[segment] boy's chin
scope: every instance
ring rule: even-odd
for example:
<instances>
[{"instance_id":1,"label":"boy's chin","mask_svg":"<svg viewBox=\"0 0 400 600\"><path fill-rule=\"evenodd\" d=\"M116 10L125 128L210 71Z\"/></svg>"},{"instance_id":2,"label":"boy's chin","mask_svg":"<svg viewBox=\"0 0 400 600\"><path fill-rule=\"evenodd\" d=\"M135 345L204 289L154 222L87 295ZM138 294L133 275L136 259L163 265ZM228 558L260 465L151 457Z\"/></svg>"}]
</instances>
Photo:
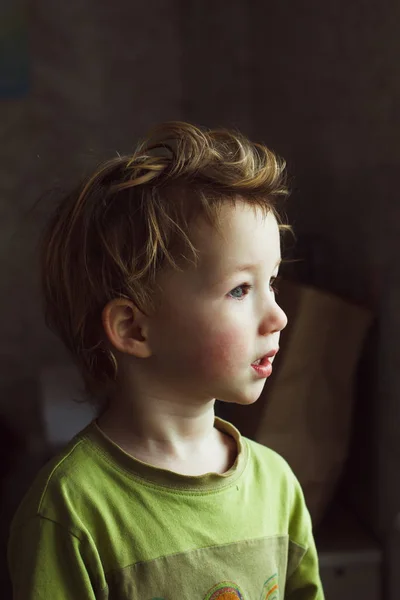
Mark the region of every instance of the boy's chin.
<instances>
[{"instance_id":1,"label":"boy's chin","mask_svg":"<svg viewBox=\"0 0 400 600\"><path fill-rule=\"evenodd\" d=\"M225 403L234 404L245 406L254 404L260 398L263 387L259 390L250 392L247 394L243 394L227 395L223 398L219 398L220 401Z\"/></svg>"}]
</instances>

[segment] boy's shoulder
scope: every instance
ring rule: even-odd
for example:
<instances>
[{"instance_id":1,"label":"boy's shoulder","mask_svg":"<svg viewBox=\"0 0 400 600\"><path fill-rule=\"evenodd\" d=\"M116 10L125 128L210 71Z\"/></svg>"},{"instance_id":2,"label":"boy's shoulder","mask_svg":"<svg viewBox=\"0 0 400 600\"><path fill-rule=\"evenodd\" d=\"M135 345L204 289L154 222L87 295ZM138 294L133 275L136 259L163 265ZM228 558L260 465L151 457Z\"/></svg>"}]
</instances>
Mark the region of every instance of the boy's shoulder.
<instances>
[{"instance_id":1,"label":"boy's shoulder","mask_svg":"<svg viewBox=\"0 0 400 600\"><path fill-rule=\"evenodd\" d=\"M291 468L285 458L269 447L243 435L241 435L238 429L231 422L218 418L216 421L218 428L230 435L235 439L239 446L239 451L244 453L247 465L244 476L254 484L265 485L265 482L273 482L273 486L275 490L294 488L298 486L298 481Z\"/></svg>"},{"instance_id":2,"label":"boy's shoulder","mask_svg":"<svg viewBox=\"0 0 400 600\"><path fill-rule=\"evenodd\" d=\"M41 468L36 475L30 487L21 502L13 520L13 526L17 526L32 518L39 516L52 520L58 521L64 518L72 528L71 517L74 511L78 512L81 499L87 496L87 492L93 485L94 480L101 481L102 469L95 448L90 442L86 435L90 425L79 433L60 451L45 464ZM73 503L75 510L70 511Z\"/></svg>"},{"instance_id":3,"label":"boy's shoulder","mask_svg":"<svg viewBox=\"0 0 400 600\"><path fill-rule=\"evenodd\" d=\"M277 493L294 493L299 486L299 483L291 467L284 457L269 447L247 437L243 437L244 442L247 444L249 453L249 464L251 476L262 485L269 483Z\"/></svg>"},{"instance_id":4,"label":"boy's shoulder","mask_svg":"<svg viewBox=\"0 0 400 600\"><path fill-rule=\"evenodd\" d=\"M252 439L243 436L243 440L247 443L252 460L257 464L257 466L275 474L292 479L294 476L292 469L284 457L271 448Z\"/></svg>"},{"instance_id":5,"label":"boy's shoulder","mask_svg":"<svg viewBox=\"0 0 400 600\"><path fill-rule=\"evenodd\" d=\"M252 453L257 459L261 459L278 468L284 470L290 470L290 467L286 460L277 452L271 448L252 439L244 436L242 436L248 445Z\"/></svg>"}]
</instances>

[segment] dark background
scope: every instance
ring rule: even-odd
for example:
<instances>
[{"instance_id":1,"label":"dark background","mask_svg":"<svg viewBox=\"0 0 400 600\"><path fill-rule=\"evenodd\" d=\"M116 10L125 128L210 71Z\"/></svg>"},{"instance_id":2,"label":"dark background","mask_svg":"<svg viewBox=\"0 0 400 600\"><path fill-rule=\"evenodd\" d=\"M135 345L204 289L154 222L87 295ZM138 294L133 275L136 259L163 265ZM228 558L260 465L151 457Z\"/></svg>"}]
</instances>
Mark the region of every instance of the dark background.
<instances>
[{"instance_id":1,"label":"dark background","mask_svg":"<svg viewBox=\"0 0 400 600\"><path fill-rule=\"evenodd\" d=\"M370 308L376 319L360 368L358 400L351 454L351 495L370 526L383 540L390 533L400 502L399 466L400 320L399 215L400 101L400 4L394 0L268 1L122 0L114 3L103 0L36 1L11 3L26 19L21 21L29 47L29 77L25 89L12 91L0 98L0 251L1 267L0 405L3 416L33 456L40 445L41 416L37 412L37 372L45 366L64 364L67 358L59 342L45 329L39 303L34 250L39 227L57 195L48 194L36 210L30 209L42 192L69 185L105 157L130 151L149 127L162 120L183 119L207 126L235 126L256 141L264 142L287 159L293 192L287 210L299 241L293 254L307 258L295 277ZM2 447L6 455L11 446L4 433Z\"/></svg>"}]
</instances>

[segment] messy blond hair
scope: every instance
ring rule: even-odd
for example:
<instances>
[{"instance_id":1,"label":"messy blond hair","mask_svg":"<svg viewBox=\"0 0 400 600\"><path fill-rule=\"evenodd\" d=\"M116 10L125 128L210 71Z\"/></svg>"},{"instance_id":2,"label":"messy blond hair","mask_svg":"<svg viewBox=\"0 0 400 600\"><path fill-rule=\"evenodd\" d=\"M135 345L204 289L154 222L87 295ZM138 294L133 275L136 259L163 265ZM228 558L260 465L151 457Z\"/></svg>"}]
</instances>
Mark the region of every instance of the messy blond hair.
<instances>
[{"instance_id":1,"label":"messy blond hair","mask_svg":"<svg viewBox=\"0 0 400 600\"><path fill-rule=\"evenodd\" d=\"M190 224L200 215L218 229L221 203L239 199L276 215L281 230L288 229L279 215L277 199L286 197L288 193L284 173L286 164L264 145L252 143L239 133L223 129L205 130L183 122L170 122L153 129L132 155L117 157L100 166L86 182L61 202L44 231L41 246L41 273L46 323L59 336L72 354L83 377L87 394L92 398L99 397L116 379L116 358L105 348L101 317L105 304L117 297L129 298L146 315L154 309L153 297L159 271L164 268L181 269L185 260L195 264L199 255L190 238Z\"/></svg>"}]
</instances>

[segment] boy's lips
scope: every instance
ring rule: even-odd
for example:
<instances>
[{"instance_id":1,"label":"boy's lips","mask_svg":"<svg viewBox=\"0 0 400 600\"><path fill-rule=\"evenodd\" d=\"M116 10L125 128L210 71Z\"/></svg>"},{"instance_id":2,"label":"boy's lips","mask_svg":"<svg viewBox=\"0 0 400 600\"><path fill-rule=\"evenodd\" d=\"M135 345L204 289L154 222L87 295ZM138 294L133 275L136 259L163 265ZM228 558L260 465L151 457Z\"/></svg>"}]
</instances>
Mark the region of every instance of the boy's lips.
<instances>
[{"instance_id":1,"label":"boy's lips","mask_svg":"<svg viewBox=\"0 0 400 600\"><path fill-rule=\"evenodd\" d=\"M271 359L278 353L279 349L279 348L275 349L274 349L263 355L251 364L253 365L251 366L265 366L269 363L271 363Z\"/></svg>"},{"instance_id":2,"label":"boy's lips","mask_svg":"<svg viewBox=\"0 0 400 600\"><path fill-rule=\"evenodd\" d=\"M252 368L255 370L259 377L264 378L269 377L272 373L272 361L274 357L277 353L279 349L275 349L262 356L259 360L259 362L255 361L255 362L251 364Z\"/></svg>"}]
</instances>

